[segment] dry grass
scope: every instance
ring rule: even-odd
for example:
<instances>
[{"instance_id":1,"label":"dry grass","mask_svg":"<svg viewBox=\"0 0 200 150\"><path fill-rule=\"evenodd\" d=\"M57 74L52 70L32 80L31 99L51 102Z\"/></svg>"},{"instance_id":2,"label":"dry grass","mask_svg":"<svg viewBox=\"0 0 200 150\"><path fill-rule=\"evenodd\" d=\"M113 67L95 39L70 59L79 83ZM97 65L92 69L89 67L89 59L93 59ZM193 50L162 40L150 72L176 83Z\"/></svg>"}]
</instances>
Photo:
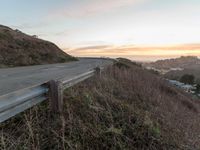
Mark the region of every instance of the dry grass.
<instances>
[{"instance_id":1,"label":"dry grass","mask_svg":"<svg viewBox=\"0 0 200 150\"><path fill-rule=\"evenodd\" d=\"M65 91L65 100L64 111L62 115L52 114L49 112L48 103L44 103L39 106L33 108L1 125L1 148L4 149L90 149L116 149L155 150L198 149L200 146L200 130L199 126L200 118L200 103L190 98L190 96L179 90L172 87L161 78L152 74L138 66L122 59L123 63L119 62L115 65L106 69L100 76L96 75L91 79Z\"/></svg>"},{"instance_id":2,"label":"dry grass","mask_svg":"<svg viewBox=\"0 0 200 150\"><path fill-rule=\"evenodd\" d=\"M72 61L78 60L77 59L69 55L64 52L54 44L50 42L39 39L29 35L23 33L17 30L13 30L10 28L3 26L0 25L0 68L7 67L25 66L30 65L48 64L55 63L60 63Z\"/></svg>"}]
</instances>

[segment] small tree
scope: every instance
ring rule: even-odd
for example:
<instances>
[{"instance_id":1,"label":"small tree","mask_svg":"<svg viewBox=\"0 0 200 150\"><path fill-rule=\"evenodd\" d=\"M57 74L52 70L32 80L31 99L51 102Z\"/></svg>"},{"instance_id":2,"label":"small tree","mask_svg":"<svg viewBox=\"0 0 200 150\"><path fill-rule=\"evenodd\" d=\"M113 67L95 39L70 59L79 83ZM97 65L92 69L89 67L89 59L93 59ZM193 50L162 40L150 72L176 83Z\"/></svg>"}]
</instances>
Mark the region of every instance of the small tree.
<instances>
[{"instance_id":1,"label":"small tree","mask_svg":"<svg viewBox=\"0 0 200 150\"><path fill-rule=\"evenodd\" d=\"M38 38L38 36L36 35L31 36L34 38Z\"/></svg>"},{"instance_id":2,"label":"small tree","mask_svg":"<svg viewBox=\"0 0 200 150\"><path fill-rule=\"evenodd\" d=\"M200 93L200 84L197 84L196 89L196 93Z\"/></svg>"},{"instance_id":3,"label":"small tree","mask_svg":"<svg viewBox=\"0 0 200 150\"><path fill-rule=\"evenodd\" d=\"M190 85L194 84L195 79L194 75L186 74L184 75L180 78L180 82L187 84L192 84Z\"/></svg>"}]
</instances>

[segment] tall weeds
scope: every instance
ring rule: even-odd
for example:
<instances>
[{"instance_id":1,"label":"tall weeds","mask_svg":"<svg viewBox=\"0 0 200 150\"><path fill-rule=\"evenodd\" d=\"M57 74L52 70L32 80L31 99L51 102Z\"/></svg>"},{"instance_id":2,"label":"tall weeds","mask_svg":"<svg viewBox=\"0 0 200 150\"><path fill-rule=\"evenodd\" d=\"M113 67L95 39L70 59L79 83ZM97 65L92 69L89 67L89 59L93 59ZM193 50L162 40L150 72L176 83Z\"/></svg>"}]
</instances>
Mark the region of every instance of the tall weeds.
<instances>
[{"instance_id":1,"label":"tall weeds","mask_svg":"<svg viewBox=\"0 0 200 150\"><path fill-rule=\"evenodd\" d=\"M49 111L49 107L47 102L33 108L1 125L1 149L81 149L116 149L155 150L198 149L200 145L199 135L200 131L199 125L200 119L200 103L194 100L187 94L171 86L163 79L150 73L139 66L130 62L122 61L106 69L101 75L97 75L90 79L72 88L66 90L64 97L65 101L63 114L53 114Z\"/></svg>"}]
</instances>

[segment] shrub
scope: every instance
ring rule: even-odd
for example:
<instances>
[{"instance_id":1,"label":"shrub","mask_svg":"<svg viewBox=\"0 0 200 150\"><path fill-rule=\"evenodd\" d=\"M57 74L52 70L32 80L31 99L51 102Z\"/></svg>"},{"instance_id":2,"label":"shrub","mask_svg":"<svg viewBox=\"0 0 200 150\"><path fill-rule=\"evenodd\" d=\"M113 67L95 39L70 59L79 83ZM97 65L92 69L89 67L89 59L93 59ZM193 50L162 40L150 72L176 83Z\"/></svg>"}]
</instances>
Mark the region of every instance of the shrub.
<instances>
[{"instance_id":1,"label":"shrub","mask_svg":"<svg viewBox=\"0 0 200 150\"><path fill-rule=\"evenodd\" d=\"M195 79L194 75L186 74L184 75L180 78L180 81L186 84L192 84L190 85L194 84Z\"/></svg>"},{"instance_id":2,"label":"shrub","mask_svg":"<svg viewBox=\"0 0 200 150\"><path fill-rule=\"evenodd\" d=\"M197 84L196 89L195 93L196 91L196 93L200 93L200 84Z\"/></svg>"},{"instance_id":3,"label":"shrub","mask_svg":"<svg viewBox=\"0 0 200 150\"><path fill-rule=\"evenodd\" d=\"M0 40L12 40L13 39L12 35L8 32L0 32Z\"/></svg>"}]
</instances>

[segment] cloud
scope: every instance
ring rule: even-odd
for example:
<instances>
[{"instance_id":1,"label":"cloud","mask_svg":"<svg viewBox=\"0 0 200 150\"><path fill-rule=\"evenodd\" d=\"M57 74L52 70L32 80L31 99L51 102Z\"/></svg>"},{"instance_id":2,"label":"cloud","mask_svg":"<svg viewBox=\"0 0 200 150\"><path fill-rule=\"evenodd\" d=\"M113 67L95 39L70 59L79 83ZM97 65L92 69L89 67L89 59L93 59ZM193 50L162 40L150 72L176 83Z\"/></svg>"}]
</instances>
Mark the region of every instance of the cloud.
<instances>
[{"instance_id":1,"label":"cloud","mask_svg":"<svg viewBox=\"0 0 200 150\"><path fill-rule=\"evenodd\" d=\"M10 26L13 28L20 29L24 30L22 29L33 29L38 28L45 27L49 25L49 22L43 21L44 22L30 23L24 23L16 25L14 25Z\"/></svg>"},{"instance_id":2,"label":"cloud","mask_svg":"<svg viewBox=\"0 0 200 150\"><path fill-rule=\"evenodd\" d=\"M98 56L121 57L129 57L127 58L134 57L150 57L155 59L157 57L161 58L168 57L174 57L184 55L191 55L200 56L200 44L196 43L197 44L185 44L181 45L163 46L150 46L152 47L144 46L127 45L121 46L117 46L109 45L82 47L70 50L67 52L69 53L76 56Z\"/></svg>"},{"instance_id":3,"label":"cloud","mask_svg":"<svg viewBox=\"0 0 200 150\"><path fill-rule=\"evenodd\" d=\"M83 47L75 49L75 51L79 51L88 50L93 50L102 49L100 50L112 47L109 45L100 45L98 46L93 46Z\"/></svg>"},{"instance_id":4,"label":"cloud","mask_svg":"<svg viewBox=\"0 0 200 150\"><path fill-rule=\"evenodd\" d=\"M57 17L73 17L71 18L78 17L93 16L95 15L104 13L113 11L122 7L128 6L132 6L147 0L88 0L81 3L76 3L76 5L70 7L67 5L60 9L59 7L59 9L52 12L50 12L50 16L48 17L52 18L52 16Z\"/></svg>"}]
</instances>

